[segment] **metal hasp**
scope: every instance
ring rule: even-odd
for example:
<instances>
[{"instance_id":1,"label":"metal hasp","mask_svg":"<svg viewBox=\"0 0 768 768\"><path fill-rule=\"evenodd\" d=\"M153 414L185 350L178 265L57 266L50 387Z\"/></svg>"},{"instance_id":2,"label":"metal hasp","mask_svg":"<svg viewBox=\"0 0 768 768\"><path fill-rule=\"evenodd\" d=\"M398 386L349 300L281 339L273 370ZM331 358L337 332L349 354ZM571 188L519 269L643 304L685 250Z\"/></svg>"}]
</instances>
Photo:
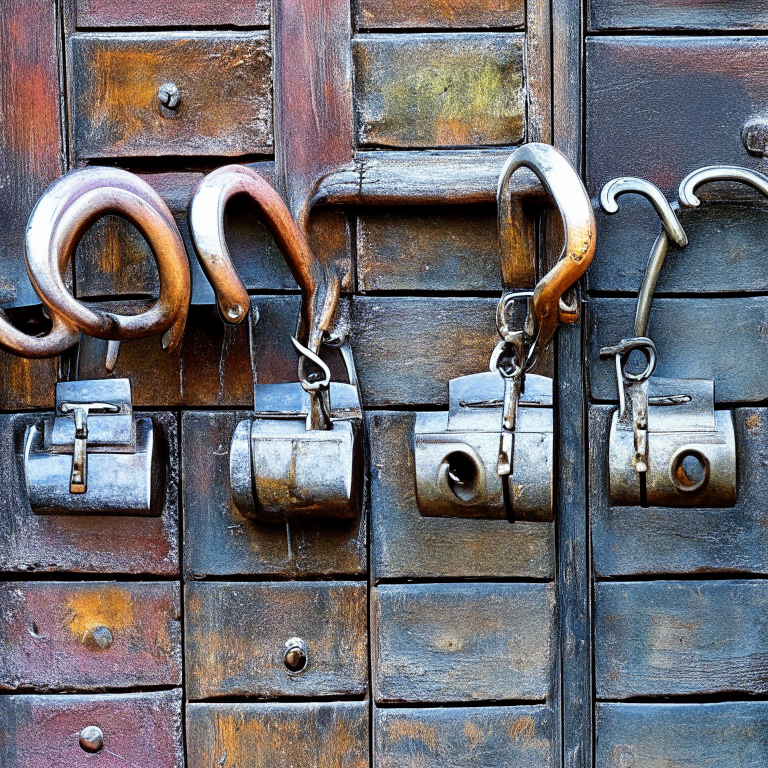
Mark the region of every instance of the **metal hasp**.
<instances>
[{"instance_id":1,"label":"metal hasp","mask_svg":"<svg viewBox=\"0 0 768 768\"><path fill-rule=\"evenodd\" d=\"M653 247L638 298L633 337L601 350L601 357L611 359L616 366L619 406L612 418L609 441L610 502L613 506L732 507L737 500L737 467L736 444L732 412L715 409L714 381L652 378L657 362L657 349L647 334L651 305L657 280L666 255L670 238L683 248L689 242L676 216L677 207L670 204L655 186L642 179L622 178L607 183L601 192L601 204L608 214L618 211L616 199L622 193L637 193L651 201L661 219L663 228ZM738 181L748 184L768 196L768 178L743 168L716 166L701 169L688 175L680 185L679 199L684 208L700 205L694 191L704 183L715 181ZM629 357L634 350L646 356L643 370L634 370Z\"/></svg>"},{"instance_id":2,"label":"metal hasp","mask_svg":"<svg viewBox=\"0 0 768 768\"><path fill-rule=\"evenodd\" d=\"M106 346L107 370L115 366L119 340L162 334L164 348L175 351L181 341L190 299L189 266L181 236L165 203L151 187L134 175L118 169L90 168L71 172L53 184L39 200L27 226L26 255L28 273L51 318L53 329L46 337L29 337L17 331L4 317L0 317L0 347L26 357L46 357L62 353L84 333L110 341ZM105 379L57 382L55 413L26 428L23 458L27 495L32 510L38 514L159 516L162 512L163 467L150 418L134 419L129 379ZM160 297L146 312L131 316L118 315L81 304L69 293L62 277L82 235L95 221L107 214L119 215L137 226L152 248L160 274Z\"/></svg>"},{"instance_id":3,"label":"metal hasp","mask_svg":"<svg viewBox=\"0 0 768 768\"><path fill-rule=\"evenodd\" d=\"M532 170L555 201L563 223L565 245L556 266L537 283L533 291L504 293L497 308L497 326L501 339L491 357L490 371L457 378L449 382L449 413L425 412L416 415L414 442L416 498L422 516L500 519L550 522L553 518L553 380L528 373L539 353L551 341L559 324L577 321L580 312L575 298L568 304L562 297L587 270L595 250L595 224L591 204L580 178L563 154L549 145L534 143L516 149L501 172L498 190L499 234L503 275L522 272L508 261L516 252L535 262L535 248L520 248L521 242L533 247L532 222L524 212L523 201L509 192L511 175L522 166ZM515 303L524 302L527 314L522 329L512 328Z\"/></svg>"},{"instance_id":4,"label":"metal hasp","mask_svg":"<svg viewBox=\"0 0 768 768\"><path fill-rule=\"evenodd\" d=\"M223 232L223 215L227 200L234 194L247 193L257 204L301 290L302 298L296 337L291 339L299 355L297 383L258 384L254 370L254 416L237 424L230 448L230 479L233 504L244 516L265 522L278 522L292 516L319 518L354 518L360 509L363 474L363 416L355 372L346 331L335 328L340 286L338 278L331 277L311 251L305 236L275 189L256 173L243 166L232 165L213 171L199 185L190 204L190 230L201 265L215 291L220 315L225 323L236 324L250 316L252 324L259 321L255 308L249 315L250 299L231 262ZM341 348L350 383L331 382L329 369L319 355L323 345Z\"/></svg>"}]
</instances>

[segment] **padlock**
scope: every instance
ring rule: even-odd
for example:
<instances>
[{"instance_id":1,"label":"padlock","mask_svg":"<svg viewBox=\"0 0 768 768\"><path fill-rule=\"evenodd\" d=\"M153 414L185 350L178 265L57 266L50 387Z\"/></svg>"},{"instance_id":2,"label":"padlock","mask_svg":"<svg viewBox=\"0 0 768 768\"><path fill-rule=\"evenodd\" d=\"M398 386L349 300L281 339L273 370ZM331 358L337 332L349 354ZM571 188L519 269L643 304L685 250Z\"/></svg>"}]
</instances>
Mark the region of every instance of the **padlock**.
<instances>
[{"instance_id":1,"label":"padlock","mask_svg":"<svg viewBox=\"0 0 768 768\"><path fill-rule=\"evenodd\" d=\"M532 228L526 218L521 201L509 194L509 179L518 168L527 167L534 172L557 204L565 233L565 247L555 267L538 282L534 291L504 294L497 309L497 325L501 339L491 358L490 371L462 377L449 381L449 412L423 412L416 415L414 439L415 486L418 509L423 516L546 521L553 520L553 380L529 373L538 352L547 346L560 323L578 320L578 304L565 304L563 294L580 278L591 262L595 245L595 225L591 205L582 182L564 155L549 145L531 143L513 152L501 173L498 190L499 226L503 275L525 273L523 265L504 263L520 253L533 260ZM525 300L527 314L523 330L513 331L511 315L518 300ZM528 248L511 241L517 236Z\"/></svg>"},{"instance_id":2,"label":"padlock","mask_svg":"<svg viewBox=\"0 0 768 768\"><path fill-rule=\"evenodd\" d=\"M230 445L230 479L233 504L244 516L264 522L284 521L287 517L355 518L360 508L363 471L362 408L347 333L328 334L338 306L339 279L330 277L310 249L306 239L277 192L264 179L250 169L234 165L215 170L200 183L190 205L190 230L201 265L216 294L220 314L225 323L236 324L249 316L252 324L258 323L258 311L247 312L250 302L246 290L233 267L223 235L223 213L227 200L236 193L247 193L257 204L303 294L297 336L291 340L300 354L298 382L277 384L258 384L254 370L254 414L237 425ZM318 354L323 343L341 347L350 383L331 382L329 369Z\"/></svg>"},{"instance_id":3,"label":"padlock","mask_svg":"<svg viewBox=\"0 0 768 768\"><path fill-rule=\"evenodd\" d=\"M639 294L635 320L635 336L601 350L601 358L610 358L615 362L620 405L612 417L609 440L609 488L611 504L615 506L726 507L735 505L737 498L737 461L735 431L731 411L715 410L715 386L713 381L652 378L657 359L656 347L647 335L648 320L655 287L671 238L682 248L687 244L687 238L671 205L657 188L645 180L628 177L614 180L605 185L601 194L601 204L608 214L618 211L616 197L632 191L652 201L664 227L653 247ZM746 169L724 166L712 166L690 173L680 184L679 199L684 207L694 207L700 205L694 191L704 183L715 181L737 181L748 184L768 196L768 178ZM642 371L631 371L630 356L635 350L645 355L645 365Z\"/></svg>"},{"instance_id":4,"label":"padlock","mask_svg":"<svg viewBox=\"0 0 768 768\"><path fill-rule=\"evenodd\" d=\"M88 168L69 173L50 186L38 202L29 220L26 236L26 262L30 277L52 320L52 331L44 337L29 337L15 329L4 316L0 317L0 345L12 353L28 357L45 357L61 354L81 337L77 370L92 368L97 357L108 375L116 363L119 340L165 333L164 346L173 352L181 341L190 297L189 266L182 239L169 210L157 193L138 177L120 169ZM23 466L28 499L33 512L40 514L93 514L155 516L162 514L163 474L151 418L134 419L129 379L103 379L58 382L55 413L28 427L24 437ZM62 277L82 235L94 221L108 214L120 215L135 225L148 241L157 262L161 278L160 297L146 312L126 317L82 305L69 294ZM81 335L87 332L99 337L100 342Z\"/></svg>"}]
</instances>

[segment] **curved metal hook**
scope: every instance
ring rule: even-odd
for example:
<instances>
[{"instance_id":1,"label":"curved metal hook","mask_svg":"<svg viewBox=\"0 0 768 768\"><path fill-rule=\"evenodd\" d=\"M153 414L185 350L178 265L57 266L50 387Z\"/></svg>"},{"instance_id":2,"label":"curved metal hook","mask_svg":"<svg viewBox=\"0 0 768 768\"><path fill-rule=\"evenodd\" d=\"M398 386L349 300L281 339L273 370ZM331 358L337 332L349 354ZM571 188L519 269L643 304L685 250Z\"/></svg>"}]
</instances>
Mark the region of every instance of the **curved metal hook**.
<instances>
[{"instance_id":1,"label":"curved metal hook","mask_svg":"<svg viewBox=\"0 0 768 768\"><path fill-rule=\"evenodd\" d=\"M561 297L585 272L593 258L595 246L595 221L590 201L583 184L576 171L565 156L552 146L540 143L529 143L515 150L507 161L500 175L497 196L498 206L509 205L511 217L520 233L525 229L525 215L521 200L509 194L508 188L511 176L522 166L534 172L556 203L563 222L565 244L557 263L551 271L539 280L534 291L533 305L538 327L537 344L541 350L548 344L560 322L574 322L578 316L574 310L561 304Z\"/></svg>"},{"instance_id":2,"label":"curved metal hook","mask_svg":"<svg viewBox=\"0 0 768 768\"><path fill-rule=\"evenodd\" d=\"M54 318L63 317L81 332L101 339L116 340L139 338L163 333L163 348L174 351L182 340L191 294L191 283L189 265L182 239L172 215L162 199L148 184L133 174L120 169L93 167L70 172L52 184L39 200L29 220L26 235L26 257L27 271L35 289ZM158 266L160 289L159 297L149 309L137 315L127 316L94 309L76 300L67 289L62 276L82 236L95 221L107 214L119 215L134 224L148 242Z\"/></svg>"},{"instance_id":3,"label":"curved metal hook","mask_svg":"<svg viewBox=\"0 0 768 768\"><path fill-rule=\"evenodd\" d=\"M247 316L249 301L247 292L232 263L224 237L223 216L227 201L235 194L246 193L258 205L271 232L302 294L299 339L314 355L318 354L325 331L335 310L338 299L338 287L328 280L324 268L311 251L304 234L294 220L283 200L274 188L258 174L245 166L229 165L213 171L200 182L192 199L189 219L191 235L202 267L214 290L222 319L231 324L238 324Z\"/></svg>"},{"instance_id":4,"label":"curved metal hook","mask_svg":"<svg viewBox=\"0 0 768 768\"><path fill-rule=\"evenodd\" d=\"M736 166L707 166L694 171L684 178L679 187L679 199L682 206L691 208L698 207L702 202L694 193L704 184L719 181L730 181L743 183L754 188L768 198L768 178L762 174L748 169Z\"/></svg>"}]
</instances>

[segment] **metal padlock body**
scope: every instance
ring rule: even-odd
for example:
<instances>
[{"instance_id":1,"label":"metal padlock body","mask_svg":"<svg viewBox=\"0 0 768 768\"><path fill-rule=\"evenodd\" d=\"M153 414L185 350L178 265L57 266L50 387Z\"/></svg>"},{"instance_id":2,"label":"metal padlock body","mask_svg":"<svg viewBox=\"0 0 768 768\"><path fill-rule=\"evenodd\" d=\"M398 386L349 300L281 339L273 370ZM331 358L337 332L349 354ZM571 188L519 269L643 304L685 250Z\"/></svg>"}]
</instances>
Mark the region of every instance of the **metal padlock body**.
<instances>
[{"instance_id":1,"label":"metal padlock body","mask_svg":"<svg viewBox=\"0 0 768 768\"><path fill-rule=\"evenodd\" d=\"M648 468L646 474L646 505L652 506L699 507L729 507L737 503L737 467L736 444L732 412L714 409L714 382L707 380L652 379L632 386L646 386L648 399ZM619 418L618 410L613 414L609 441L610 501L613 506L636 506L641 503L640 475L635 468L635 448L632 416L630 408L624 419ZM703 482L691 486L680 471L682 460L692 455L702 471Z\"/></svg>"},{"instance_id":2,"label":"metal padlock body","mask_svg":"<svg viewBox=\"0 0 768 768\"><path fill-rule=\"evenodd\" d=\"M125 378L58 383L56 391L56 415L44 417L42 421L27 428L24 440L24 468L27 494L32 510L38 514L82 515L87 514L157 516L162 512L162 475L152 420L146 418L134 419L132 411L130 381ZM105 402L117 405L120 412L113 414L93 414L88 417L88 438L87 445L88 479L86 493L71 493L70 489L75 433L74 418L60 414L60 405L65 402Z\"/></svg>"},{"instance_id":3,"label":"metal padlock body","mask_svg":"<svg viewBox=\"0 0 768 768\"><path fill-rule=\"evenodd\" d=\"M504 395L504 381L498 373L486 372L453 379L449 383L449 412L421 412L416 415L414 451L417 505L422 516L498 519L507 519L501 480L496 471L498 457ZM518 407L514 444L513 473L509 480L515 519L540 522L553 520L553 432L552 379L528 373ZM448 471L451 467L467 474L467 482L459 486L452 481Z\"/></svg>"},{"instance_id":4,"label":"metal padlock body","mask_svg":"<svg viewBox=\"0 0 768 768\"><path fill-rule=\"evenodd\" d=\"M362 447L362 413L356 387L349 384L330 382L333 430L308 430L306 424L310 403L309 396L298 383L254 385L255 412L253 417L240 422L235 429L230 448L230 481L234 505L244 516L264 522L282 522L288 516L352 519L360 512L363 458Z\"/></svg>"}]
</instances>

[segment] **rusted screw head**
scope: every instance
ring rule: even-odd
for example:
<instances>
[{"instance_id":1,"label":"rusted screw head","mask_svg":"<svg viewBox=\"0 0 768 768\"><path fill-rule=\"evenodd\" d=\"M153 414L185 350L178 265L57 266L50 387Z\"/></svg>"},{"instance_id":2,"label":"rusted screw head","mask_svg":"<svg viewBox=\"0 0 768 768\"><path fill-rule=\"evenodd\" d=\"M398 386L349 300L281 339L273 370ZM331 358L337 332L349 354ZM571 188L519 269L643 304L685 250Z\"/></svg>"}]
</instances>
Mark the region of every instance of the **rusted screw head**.
<instances>
[{"instance_id":1,"label":"rusted screw head","mask_svg":"<svg viewBox=\"0 0 768 768\"><path fill-rule=\"evenodd\" d=\"M178 87L173 83L165 83L160 86L158 93L158 100L163 106L171 110L177 109L180 103L180 93Z\"/></svg>"},{"instance_id":2,"label":"rusted screw head","mask_svg":"<svg viewBox=\"0 0 768 768\"><path fill-rule=\"evenodd\" d=\"M289 672L296 673L300 673L306 668L308 659L306 643L300 638L295 637L288 640L285 644L284 663Z\"/></svg>"},{"instance_id":3,"label":"rusted screw head","mask_svg":"<svg viewBox=\"0 0 768 768\"><path fill-rule=\"evenodd\" d=\"M106 650L110 648L113 642L113 636L109 628L102 626L98 626L87 631L84 636L83 641L84 645L93 650Z\"/></svg>"},{"instance_id":4,"label":"rusted screw head","mask_svg":"<svg viewBox=\"0 0 768 768\"><path fill-rule=\"evenodd\" d=\"M80 746L85 751L91 753L99 752L104 747L103 734L102 730L96 726L87 726L81 730L79 737Z\"/></svg>"}]
</instances>

